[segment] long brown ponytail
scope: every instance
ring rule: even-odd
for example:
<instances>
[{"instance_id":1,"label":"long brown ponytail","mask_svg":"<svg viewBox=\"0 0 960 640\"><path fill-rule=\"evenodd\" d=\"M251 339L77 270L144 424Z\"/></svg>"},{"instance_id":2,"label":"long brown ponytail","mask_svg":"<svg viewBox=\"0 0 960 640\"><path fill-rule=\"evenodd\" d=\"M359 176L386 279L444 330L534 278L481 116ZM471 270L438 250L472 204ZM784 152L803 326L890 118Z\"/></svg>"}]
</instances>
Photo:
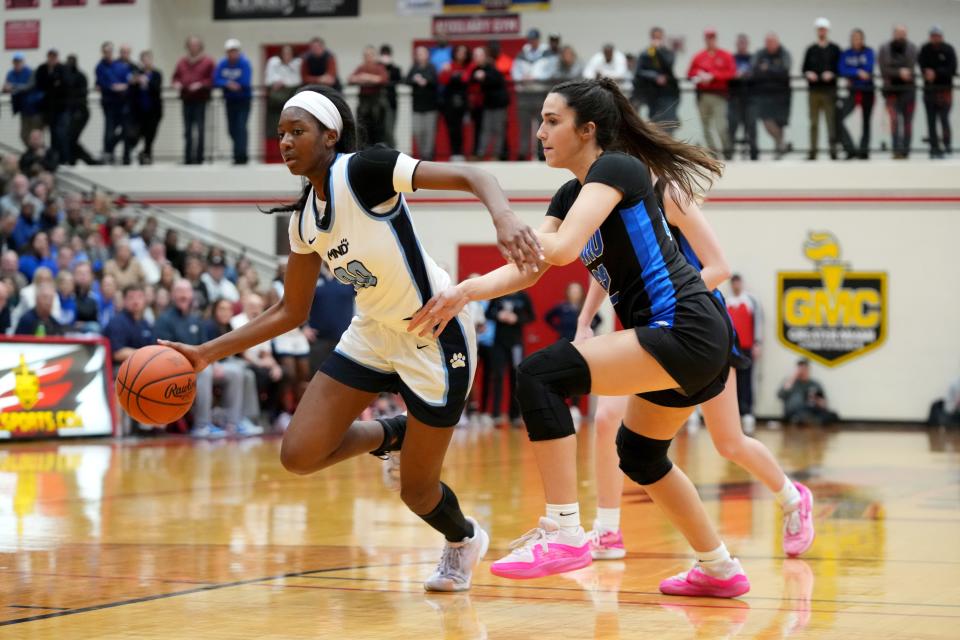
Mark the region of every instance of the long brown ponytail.
<instances>
[{"instance_id":1,"label":"long brown ponytail","mask_svg":"<svg viewBox=\"0 0 960 640\"><path fill-rule=\"evenodd\" d=\"M580 127L591 121L595 123L597 144L604 150L618 150L641 159L659 179L677 186L687 200L708 188L722 172L723 164L701 147L676 140L655 123L647 122L640 118L615 81L607 78L568 81L554 86L550 91L564 96L569 107L576 112L576 126Z\"/></svg>"}]
</instances>

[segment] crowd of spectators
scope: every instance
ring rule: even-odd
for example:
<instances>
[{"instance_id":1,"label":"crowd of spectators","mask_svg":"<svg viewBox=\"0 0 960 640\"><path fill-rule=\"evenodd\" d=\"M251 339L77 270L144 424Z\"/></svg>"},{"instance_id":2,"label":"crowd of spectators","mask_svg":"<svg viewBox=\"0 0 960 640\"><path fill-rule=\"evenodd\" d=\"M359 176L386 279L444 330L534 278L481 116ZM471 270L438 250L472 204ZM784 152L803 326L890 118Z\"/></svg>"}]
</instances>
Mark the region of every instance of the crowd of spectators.
<instances>
[{"instance_id":1,"label":"crowd of spectators","mask_svg":"<svg viewBox=\"0 0 960 640\"><path fill-rule=\"evenodd\" d=\"M60 192L53 174L43 170L31 179L19 170L21 164L15 156L3 156L0 165L0 235L0 334L39 336L102 336L110 341L114 370L136 349L153 343L158 338L198 345L252 319L282 295L284 264L279 263L274 279L267 281L244 255L231 261L221 248L194 239L184 245L175 229L161 230L156 219L119 208L103 194L87 199L75 192ZM175 430L206 438L263 434L263 425L284 429L311 375L310 361L323 360L351 320L353 309L353 290L324 273L318 281L314 306L307 324L243 354L217 362L198 376L196 401L188 419L173 425L131 425L134 432L149 433Z\"/></svg>"},{"instance_id":2,"label":"crowd of spectators","mask_svg":"<svg viewBox=\"0 0 960 640\"><path fill-rule=\"evenodd\" d=\"M704 30L704 48L693 53L687 72L674 69L679 40L667 40L663 28L653 27L648 45L635 56L607 43L584 61L556 32L543 40L539 29L530 29L519 52L508 56L496 40L474 48L441 40L431 48L419 47L406 74L394 63L391 45L364 48L361 64L345 75L347 83L359 87L357 115L363 145L382 142L396 147L397 85L411 86L415 153L423 159L435 159L438 124L444 122L451 159L531 159L541 155L535 136L543 97L552 84L568 79L606 77L616 80L641 113L671 130L676 127L682 77L694 85L704 143L718 156L731 159L739 142L746 157L759 159L758 123L769 133L777 160L790 150L783 133L790 122L792 54L772 31L765 36L763 47L752 51L747 35L735 35L733 52L722 48L716 28ZM822 121L829 157L868 158L871 147L871 115L878 89L888 114L894 158L906 158L910 152L918 81L926 114L930 157L941 158L953 152L949 118L958 59L937 25L930 28L928 41L919 47L909 40L905 26L895 26L891 39L874 51L862 30L852 29L846 49L830 39L830 20L820 17L815 22L816 40L804 51L799 69L808 85L809 133L808 159L817 159ZM153 145L163 114L163 73L154 67L151 51L143 51L135 62L129 45L121 45L115 58L113 43L105 42L94 75L94 87L99 93L105 127L101 154L97 159L78 143L89 116L87 109L88 79L72 54L62 63L57 49L48 50L45 62L31 70L22 53L15 53L3 87L20 119L22 143L31 150L30 171L50 170L58 164L116 162L115 148L122 146L121 162L152 163ZM206 159L204 133L207 109L213 90L221 91L235 165L248 163L248 124L253 96L253 70L239 40L228 38L219 62L206 55L202 39L191 36L169 82L180 94L184 135L184 164L198 164ZM288 45L267 60L263 75L268 123L276 120L285 101L301 86L314 83L342 89L337 58L321 38L313 38L300 56ZM848 128L849 117L859 107L862 113L859 141L854 141ZM507 113L516 105L517 138L507 140ZM49 129L49 146L31 132Z\"/></svg>"}]
</instances>

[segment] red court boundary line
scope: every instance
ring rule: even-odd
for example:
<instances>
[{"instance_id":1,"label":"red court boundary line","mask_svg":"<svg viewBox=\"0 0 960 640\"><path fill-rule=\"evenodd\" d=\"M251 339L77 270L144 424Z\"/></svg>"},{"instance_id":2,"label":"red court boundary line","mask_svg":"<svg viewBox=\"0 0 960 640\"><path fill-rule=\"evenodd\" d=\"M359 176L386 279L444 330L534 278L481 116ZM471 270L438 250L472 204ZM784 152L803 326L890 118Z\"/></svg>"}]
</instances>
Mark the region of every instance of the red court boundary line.
<instances>
[{"instance_id":1,"label":"red court boundary line","mask_svg":"<svg viewBox=\"0 0 960 640\"><path fill-rule=\"evenodd\" d=\"M960 195L955 196L715 196L707 198L707 202L719 204L815 204L834 203L857 204L943 204L960 203ZM261 198L168 198L127 199L128 201L157 206L211 206L215 205L236 206L259 205L292 200L293 196L278 197L273 196ZM475 198L447 197L408 198L409 204L448 205L464 205L479 204L479 200ZM509 199L512 204L550 204L551 197L514 197Z\"/></svg>"}]
</instances>

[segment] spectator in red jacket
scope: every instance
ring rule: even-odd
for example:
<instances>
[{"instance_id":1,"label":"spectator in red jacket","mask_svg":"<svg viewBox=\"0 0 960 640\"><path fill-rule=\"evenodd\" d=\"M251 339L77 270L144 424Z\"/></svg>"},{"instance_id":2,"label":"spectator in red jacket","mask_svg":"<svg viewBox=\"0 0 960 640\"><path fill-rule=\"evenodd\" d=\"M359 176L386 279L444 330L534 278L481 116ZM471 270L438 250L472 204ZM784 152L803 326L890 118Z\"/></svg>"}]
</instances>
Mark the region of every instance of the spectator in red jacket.
<instances>
[{"instance_id":1,"label":"spectator in red jacket","mask_svg":"<svg viewBox=\"0 0 960 640\"><path fill-rule=\"evenodd\" d=\"M730 280L731 295L726 300L727 309L738 338L739 345L743 352L751 361L749 367L736 369L737 394L742 424L745 432L749 434L753 432L755 425L753 413L754 392L753 377L753 368L760 356L763 333L763 314L758 300L752 295L744 290L742 279L739 274L734 274Z\"/></svg>"},{"instance_id":2,"label":"spectator in red jacket","mask_svg":"<svg viewBox=\"0 0 960 640\"><path fill-rule=\"evenodd\" d=\"M728 83L736 75L736 66L733 56L727 51L717 47L717 31L713 28L707 28L704 33L706 48L695 55L692 61L687 76L697 86L697 98L706 144L717 157L722 153L726 159L732 158L732 146L729 134L728 117Z\"/></svg>"},{"instance_id":3,"label":"spectator in red jacket","mask_svg":"<svg viewBox=\"0 0 960 640\"><path fill-rule=\"evenodd\" d=\"M202 164L204 156L204 139L206 108L210 99L215 66L211 57L204 55L204 44L198 37L192 36L186 40L187 55L179 60L172 78L172 86L180 91L183 108L184 135L185 141L184 164Z\"/></svg>"}]
</instances>

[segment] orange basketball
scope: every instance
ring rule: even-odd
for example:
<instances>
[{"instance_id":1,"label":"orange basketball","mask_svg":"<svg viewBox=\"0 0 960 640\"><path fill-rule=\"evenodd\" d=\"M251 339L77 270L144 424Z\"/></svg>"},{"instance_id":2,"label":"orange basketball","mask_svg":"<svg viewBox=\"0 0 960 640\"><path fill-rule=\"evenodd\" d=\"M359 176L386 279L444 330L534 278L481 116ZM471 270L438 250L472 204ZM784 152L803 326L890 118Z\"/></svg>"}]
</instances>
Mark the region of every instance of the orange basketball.
<instances>
[{"instance_id":1,"label":"orange basketball","mask_svg":"<svg viewBox=\"0 0 960 640\"><path fill-rule=\"evenodd\" d=\"M116 396L122 408L136 421L144 424L163 425L176 421L186 414L193 403L196 391L196 375L191 364L181 353L167 346L153 345L137 349L120 367L116 383Z\"/></svg>"}]
</instances>

